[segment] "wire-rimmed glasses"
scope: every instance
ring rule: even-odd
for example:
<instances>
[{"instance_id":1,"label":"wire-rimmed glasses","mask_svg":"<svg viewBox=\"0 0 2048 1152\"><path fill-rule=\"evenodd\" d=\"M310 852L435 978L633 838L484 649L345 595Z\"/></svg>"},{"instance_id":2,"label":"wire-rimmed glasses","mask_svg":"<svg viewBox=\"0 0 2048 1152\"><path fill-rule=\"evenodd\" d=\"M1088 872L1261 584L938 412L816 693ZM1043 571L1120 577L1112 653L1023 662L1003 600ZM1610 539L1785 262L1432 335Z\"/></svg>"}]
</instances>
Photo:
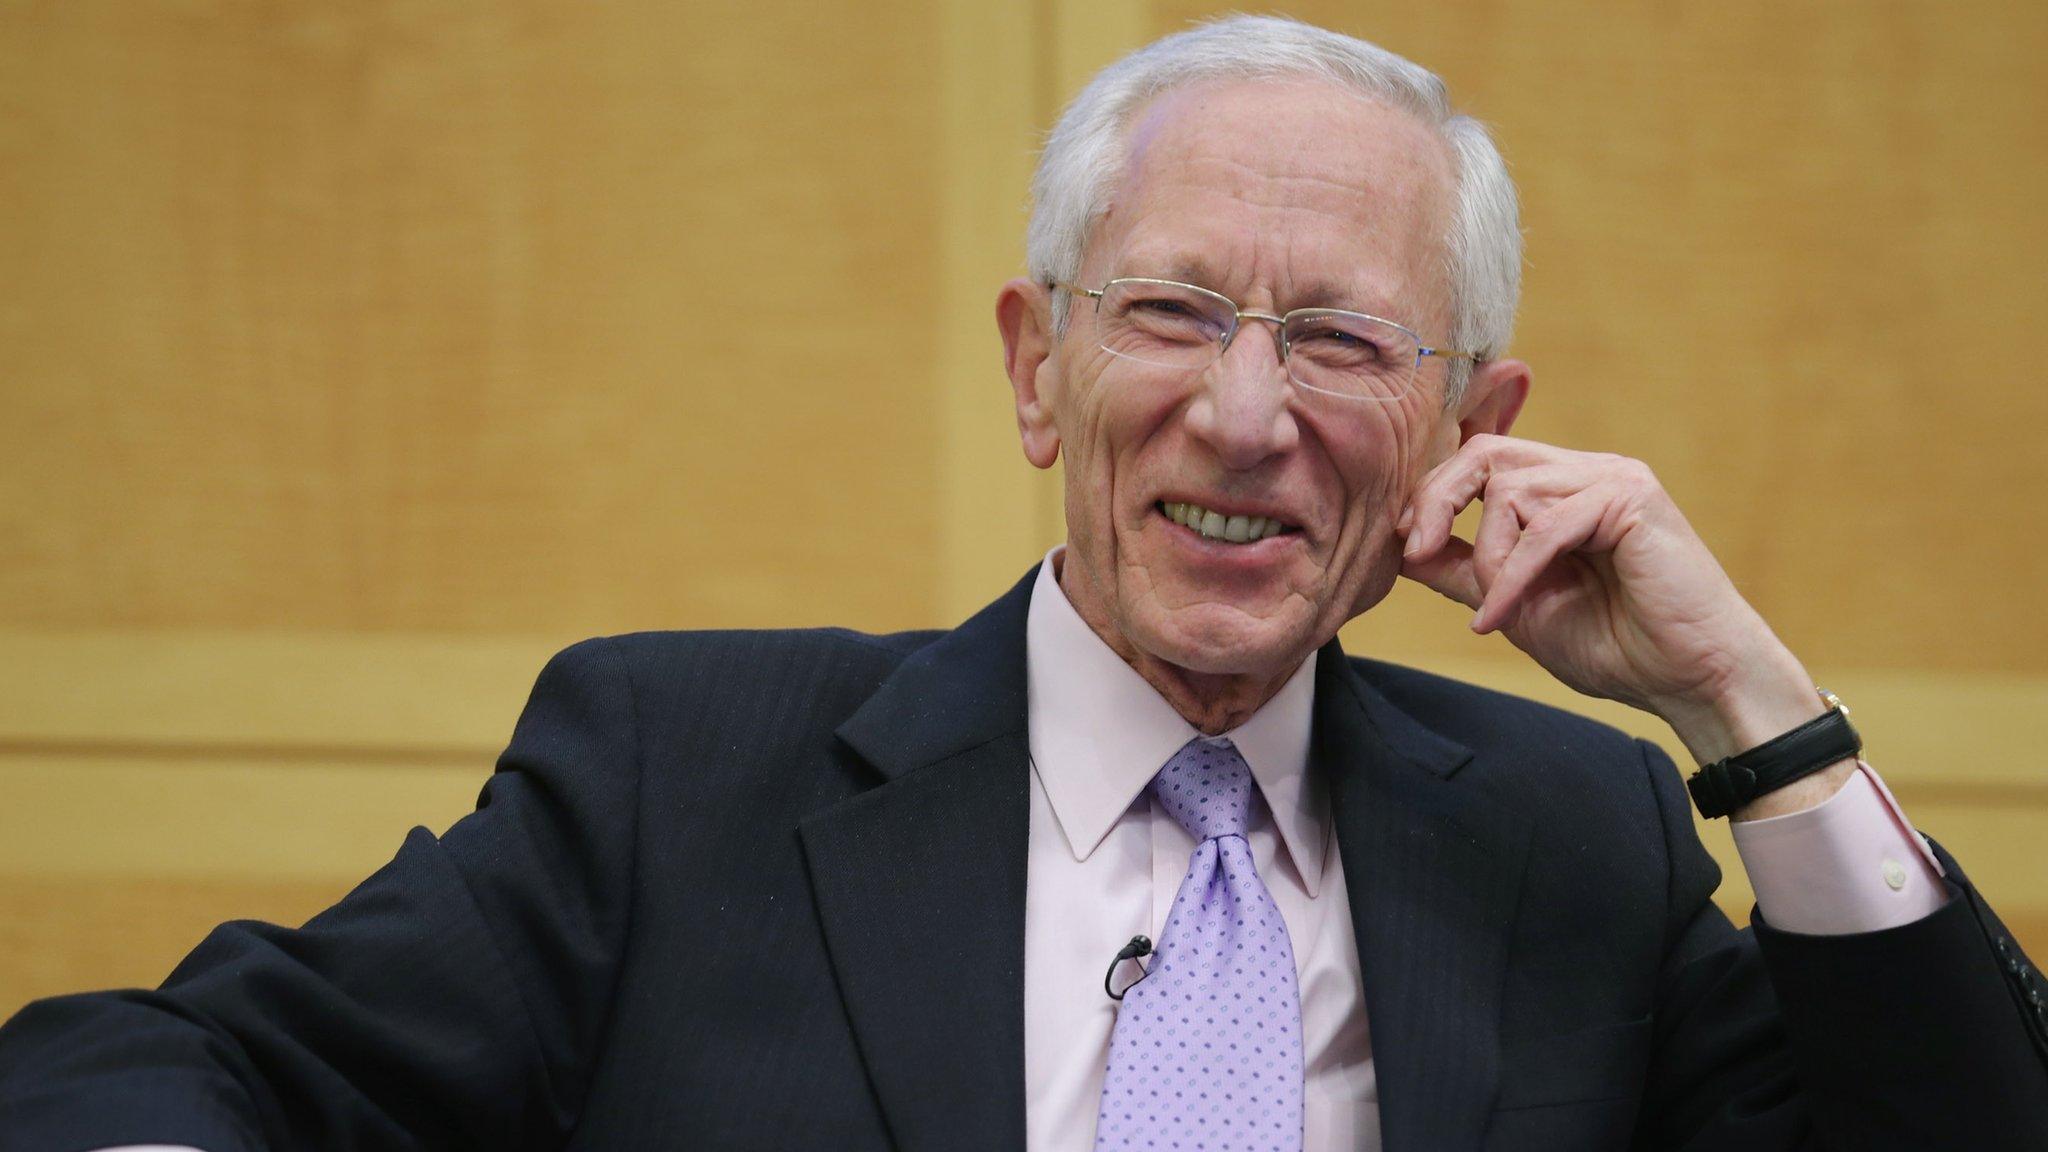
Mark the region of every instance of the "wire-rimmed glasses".
<instances>
[{"instance_id":1,"label":"wire-rimmed glasses","mask_svg":"<svg viewBox=\"0 0 2048 1152\"><path fill-rule=\"evenodd\" d=\"M1280 315L1240 308L1233 300L1211 290L1170 280L1126 276L1110 280L1097 290L1055 281L1052 287L1094 300L1100 346L1112 355L1156 367L1192 373L1203 371L1223 355L1247 318L1276 324L1280 357L1293 383L1311 391L1356 400L1391 402L1403 399L1414 386L1422 357L1477 362L1478 355L1426 346L1416 332L1398 323L1362 313L1330 308L1299 308Z\"/></svg>"}]
</instances>

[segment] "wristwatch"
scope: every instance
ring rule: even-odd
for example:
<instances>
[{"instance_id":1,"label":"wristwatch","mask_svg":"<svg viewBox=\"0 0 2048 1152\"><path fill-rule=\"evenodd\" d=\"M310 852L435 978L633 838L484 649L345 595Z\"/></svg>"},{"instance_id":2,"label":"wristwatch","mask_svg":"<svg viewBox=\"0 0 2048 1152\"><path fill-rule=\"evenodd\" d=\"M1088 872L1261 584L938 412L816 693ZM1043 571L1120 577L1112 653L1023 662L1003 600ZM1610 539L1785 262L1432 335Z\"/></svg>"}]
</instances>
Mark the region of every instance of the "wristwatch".
<instances>
[{"instance_id":1,"label":"wristwatch","mask_svg":"<svg viewBox=\"0 0 2048 1152\"><path fill-rule=\"evenodd\" d=\"M1815 688L1829 711L1757 747L1701 767L1686 783L1700 814L1710 819L1725 816L1753 800L1833 764L1860 754L1861 738L1848 720L1848 708L1833 694L1819 687Z\"/></svg>"}]
</instances>

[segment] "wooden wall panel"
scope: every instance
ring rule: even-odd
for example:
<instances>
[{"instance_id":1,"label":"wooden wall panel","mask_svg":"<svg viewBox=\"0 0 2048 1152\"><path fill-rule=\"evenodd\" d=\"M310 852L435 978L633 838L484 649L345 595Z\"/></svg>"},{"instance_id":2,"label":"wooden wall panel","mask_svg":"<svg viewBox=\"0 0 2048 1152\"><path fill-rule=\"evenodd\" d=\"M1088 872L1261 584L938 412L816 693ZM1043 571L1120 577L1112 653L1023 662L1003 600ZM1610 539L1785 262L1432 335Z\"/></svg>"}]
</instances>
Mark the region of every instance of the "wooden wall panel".
<instances>
[{"instance_id":1,"label":"wooden wall panel","mask_svg":"<svg viewBox=\"0 0 2048 1152\"><path fill-rule=\"evenodd\" d=\"M1066 97L1102 62L1215 6L1171 0L892 0L850 8L696 0L678 4L0 0L0 914L0 1015L36 994L157 979L208 924L233 915L300 921L387 858L410 825L444 826L468 808L545 654L584 635L637 628L823 623L885 628L945 625L999 592L1061 532L1057 477L1031 473L1016 449L990 314L996 285L1017 270L1032 149ZM2048 242L2048 89L2029 70L2048 45L2048 11L2013 1L1700 6L1305 0L1295 13L1381 41L1442 71L1461 103L1496 126L1523 190L1530 259L1518 347L1538 368L1524 433L1650 459L1742 584L1824 681L1854 701L1875 757L1918 820L1962 856L2037 954L2048 953L2048 882L2031 850L2047 830L2048 621L2028 597L2048 572L2047 457L2027 439L2048 411L2024 353ZM1408 585L1345 634L1350 648L1569 703L1675 746L1649 719L1573 698L1433 594ZM1740 917L1749 897L1737 868L1720 900Z\"/></svg>"},{"instance_id":2,"label":"wooden wall panel","mask_svg":"<svg viewBox=\"0 0 2048 1152\"><path fill-rule=\"evenodd\" d=\"M1014 0L1000 3L950 3L945 6L943 171L943 297L932 320L939 330L938 381L943 392L940 484L934 498L944 536L938 560L945 573L933 622L958 621L980 608L1062 537L1057 474L1029 469L1022 457L993 305L996 288L1021 272L1030 178L1043 119L1039 6Z\"/></svg>"},{"instance_id":3,"label":"wooden wall panel","mask_svg":"<svg viewBox=\"0 0 2048 1152\"><path fill-rule=\"evenodd\" d=\"M130 3L12 3L0 12L0 138L7 245L0 271L0 368L13 418L0 424L0 625L485 631L827 621L897 628L927 621L934 598L938 462L934 316L939 300L937 6L549 5Z\"/></svg>"}]
</instances>

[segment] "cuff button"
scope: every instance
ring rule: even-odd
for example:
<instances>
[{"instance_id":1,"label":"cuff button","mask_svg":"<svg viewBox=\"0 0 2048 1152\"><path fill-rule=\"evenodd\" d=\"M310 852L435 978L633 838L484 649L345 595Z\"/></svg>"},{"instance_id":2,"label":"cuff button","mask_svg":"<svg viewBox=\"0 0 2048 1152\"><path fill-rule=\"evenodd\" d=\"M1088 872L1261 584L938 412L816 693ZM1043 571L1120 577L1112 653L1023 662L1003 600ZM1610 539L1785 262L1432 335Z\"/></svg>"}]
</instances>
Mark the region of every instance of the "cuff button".
<instances>
[{"instance_id":1,"label":"cuff button","mask_svg":"<svg viewBox=\"0 0 2048 1152\"><path fill-rule=\"evenodd\" d=\"M1907 872L1903 865L1896 860L1888 858L1883 860L1881 867L1881 873L1886 885L1894 891L1901 890L1907 882Z\"/></svg>"}]
</instances>

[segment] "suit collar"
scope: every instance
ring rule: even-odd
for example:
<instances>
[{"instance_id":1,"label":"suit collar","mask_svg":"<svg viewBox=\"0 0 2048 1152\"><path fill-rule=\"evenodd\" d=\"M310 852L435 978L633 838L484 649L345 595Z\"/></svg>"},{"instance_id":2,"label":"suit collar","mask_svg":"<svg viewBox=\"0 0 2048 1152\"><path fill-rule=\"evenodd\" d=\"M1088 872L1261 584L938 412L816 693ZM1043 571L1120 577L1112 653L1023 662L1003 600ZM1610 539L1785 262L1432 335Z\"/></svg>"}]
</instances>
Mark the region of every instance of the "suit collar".
<instances>
[{"instance_id":1,"label":"suit collar","mask_svg":"<svg viewBox=\"0 0 2048 1152\"><path fill-rule=\"evenodd\" d=\"M890 780L1000 736L1024 733L1026 711L1025 622L1038 568L1034 567L1000 599L903 661L884 683L837 731L838 736Z\"/></svg>"}]
</instances>

